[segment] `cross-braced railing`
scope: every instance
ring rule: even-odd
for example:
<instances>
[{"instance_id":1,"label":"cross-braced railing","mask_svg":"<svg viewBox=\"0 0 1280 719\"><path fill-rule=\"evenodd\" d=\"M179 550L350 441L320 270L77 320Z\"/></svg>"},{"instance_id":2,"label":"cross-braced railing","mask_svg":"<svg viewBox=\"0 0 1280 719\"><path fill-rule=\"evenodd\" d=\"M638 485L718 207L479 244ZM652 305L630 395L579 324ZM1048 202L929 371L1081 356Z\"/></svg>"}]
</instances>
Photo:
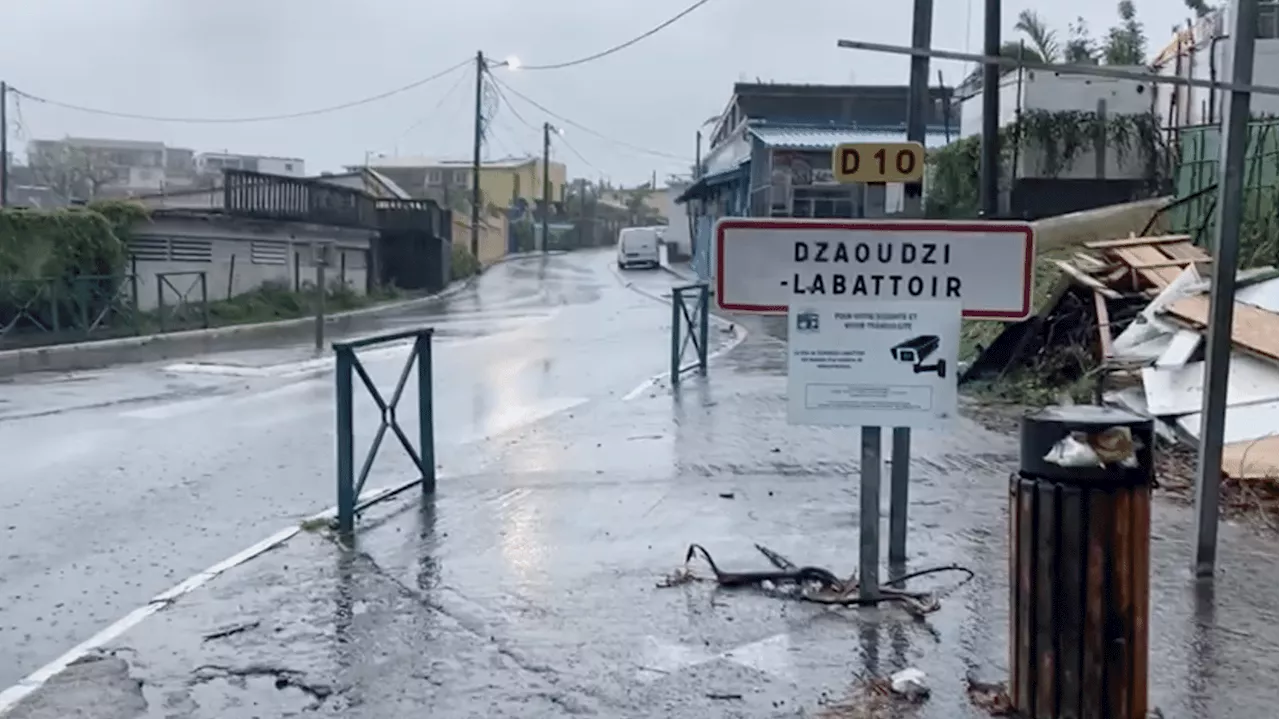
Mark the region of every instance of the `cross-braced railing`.
<instances>
[{"instance_id":1,"label":"cross-braced railing","mask_svg":"<svg viewBox=\"0 0 1280 719\"><path fill-rule=\"evenodd\" d=\"M673 387L678 386L683 373L695 369L705 374L708 360L709 288L705 282L672 287L672 311L670 380ZM691 344L696 353L696 360L687 365L683 364L684 354Z\"/></svg>"},{"instance_id":2,"label":"cross-braced railing","mask_svg":"<svg viewBox=\"0 0 1280 719\"><path fill-rule=\"evenodd\" d=\"M432 359L432 327L381 335L333 345L336 355L337 447L338 500L337 523L340 533L352 533L356 515L367 507L421 484L425 494L434 493L436 483L433 426ZM379 449L388 431L393 433L420 474L417 478L362 500L364 488ZM357 355L358 349L406 340L413 339L412 348L389 399L384 398ZM355 463L354 418L354 377L359 379L380 411L380 423L358 472ZM418 407L418 439L417 448L399 423L396 411L416 364Z\"/></svg>"}]
</instances>

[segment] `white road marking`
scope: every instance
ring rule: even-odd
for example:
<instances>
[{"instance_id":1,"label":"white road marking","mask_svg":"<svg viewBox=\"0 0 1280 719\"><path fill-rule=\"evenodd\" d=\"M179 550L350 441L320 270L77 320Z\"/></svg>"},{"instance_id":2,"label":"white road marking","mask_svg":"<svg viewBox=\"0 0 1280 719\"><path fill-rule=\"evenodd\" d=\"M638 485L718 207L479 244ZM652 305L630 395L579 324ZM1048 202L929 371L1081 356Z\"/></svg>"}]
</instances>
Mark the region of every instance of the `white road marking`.
<instances>
[{"instance_id":1,"label":"white road marking","mask_svg":"<svg viewBox=\"0 0 1280 719\"><path fill-rule=\"evenodd\" d=\"M649 683L682 670L722 660L731 662L788 680L792 679L794 675L790 654L791 644L789 634L781 633L763 639L738 646L723 652L713 653L702 649L664 641L652 636L646 637L642 653L643 658L635 676L637 681Z\"/></svg>"},{"instance_id":2,"label":"white road marking","mask_svg":"<svg viewBox=\"0 0 1280 719\"><path fill-rule=\"evenodd\" d=\"M727 344L708 355L708 364L740 345L747 337L747 331L740 326L719 318L712 318L723 325L733 327L734 338ZM623 402L631 401L641 396L664 380L669 378L670 372L666 371L655 375L641 383L621 398Z\"/></svg>"},{"instance_id":3,"label":"white road marking","mask_svg":"<svg viewBox=\"0 0 1280 719\"><path fill-rule=\"evenodd\" d=\"M336 506L311 515L301 522L290 526L186 579L169 589L156 595L145 605L131 612L57 658L26 676L16 684L0 692L0 717L4 716L19 702L37 690L53 677L84 656L104 646L179 599L233 568L249 561L287 542L300 532L302 524L335 517ZM402 484L368 490L362 493L358 501L366 502L398 490ZM445 475L439 475L436 479L443 479Z\"/></svg>"}]
</instances>

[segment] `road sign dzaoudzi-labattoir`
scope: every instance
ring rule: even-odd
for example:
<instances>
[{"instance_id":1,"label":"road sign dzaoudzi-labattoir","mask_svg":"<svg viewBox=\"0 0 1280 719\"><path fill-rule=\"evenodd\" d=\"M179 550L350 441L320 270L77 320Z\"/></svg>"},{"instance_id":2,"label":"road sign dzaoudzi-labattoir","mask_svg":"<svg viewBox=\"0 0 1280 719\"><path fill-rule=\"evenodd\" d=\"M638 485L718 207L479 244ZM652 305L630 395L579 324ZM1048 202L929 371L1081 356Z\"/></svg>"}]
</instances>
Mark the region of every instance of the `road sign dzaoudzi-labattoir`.
<instances>
[{"instance_id":1,"label":"road sign dzaoudzi-labattoir","mask_svg":"<svg viewBox=\"0 0 1280 719\"><path fill-rule=\"evenodd\" d=\"M964 318L1017 321L1030 316L1035 254L1034 234L1030 225L1022 222L966 222L923 220L814 220L783 218L723 218L715 229L716 302L723 311L763 314L786 314L791 304L808 298L891 299L960 299Z\"/></svg>"}]
</instances>

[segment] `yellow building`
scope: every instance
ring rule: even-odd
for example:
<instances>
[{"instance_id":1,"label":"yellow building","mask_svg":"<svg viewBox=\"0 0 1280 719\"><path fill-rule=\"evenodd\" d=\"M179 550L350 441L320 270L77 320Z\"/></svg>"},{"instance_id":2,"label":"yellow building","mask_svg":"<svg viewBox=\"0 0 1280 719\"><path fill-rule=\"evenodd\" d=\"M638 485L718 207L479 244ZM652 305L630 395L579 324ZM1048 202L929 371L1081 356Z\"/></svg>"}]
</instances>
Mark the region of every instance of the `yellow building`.
<instances>
[{"instance_id":1,"label":"yellow building","mask_svg":"<svg viewBox=\"0 0 1280 719\"><path fill-rule=\"evenodd\" d=\"M413 196L433 198L454 209L469 201L472 182L472 168L470 160L437 160L409 157L383 157L372 160L369 166L389 177ZM503 208L513 207L521 199L530 207L543 198L543 164L541 158L527 157L522 158L506 158L482 163L480 175L480 187L485 205ZM553 160L550 165L551 198L553 202L563 201L566 183L566 166Z\"/></svg>"}]
</instances>

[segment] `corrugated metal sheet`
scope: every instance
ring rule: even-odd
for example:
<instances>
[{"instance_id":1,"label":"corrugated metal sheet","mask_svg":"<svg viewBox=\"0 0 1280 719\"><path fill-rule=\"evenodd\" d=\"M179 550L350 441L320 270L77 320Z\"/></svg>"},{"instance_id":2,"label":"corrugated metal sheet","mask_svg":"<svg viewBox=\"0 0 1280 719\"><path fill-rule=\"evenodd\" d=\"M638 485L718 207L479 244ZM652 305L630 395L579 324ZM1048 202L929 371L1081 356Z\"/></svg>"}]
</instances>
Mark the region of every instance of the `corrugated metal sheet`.
<instances>
[{"instance_id":1,"label":"corrugated metal sheet","mask_svg":"<svg viewBox=\"0 0 1280 719\"><path fill-rule=\"evenodd\" d=\"M876 130L849 128L764 127L752 127L749 131L768 147L775 149L814 150L831 149L840 144L866 142L906 142L905 131ZM925 146L931 149L945 146L948 142L946 133L928 132L926 136ZM958 127L951 135L954 140L959 138Z\"/></svg>"}]
</instances>

